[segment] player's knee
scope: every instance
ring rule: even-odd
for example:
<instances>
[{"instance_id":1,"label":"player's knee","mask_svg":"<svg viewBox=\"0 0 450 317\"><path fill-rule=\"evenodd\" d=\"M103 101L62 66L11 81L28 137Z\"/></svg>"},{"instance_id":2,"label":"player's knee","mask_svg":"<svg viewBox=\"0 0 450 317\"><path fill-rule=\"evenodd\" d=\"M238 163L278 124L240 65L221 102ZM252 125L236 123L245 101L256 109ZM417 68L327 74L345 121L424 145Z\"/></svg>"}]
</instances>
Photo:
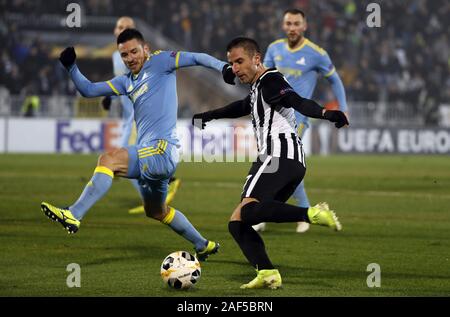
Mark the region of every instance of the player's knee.
<instances>
[{"instance_id":1,"label":"player's knee","mask_svg":"<svg viewBox=\"0 0 450 317\"><path fill-rule=\"evenodd\" d=\"M260 204L259 202L253 201L244 205L241 209L241 218L242 222L247 223L245 224L253 225L257 224L261 222L257 217Z\"/></svg>"},{"instance_id":2,"label":"player's knee","mask_svg":"<svg viewBox=\"0 0 450 317\"><path fill-rule=\"evenodd\" d=\"M160 221L161 221L165 218L166 214L161 208L150 205L144 205L144 208L146 216L153 219Z\"/></svg>"}]
</instances>

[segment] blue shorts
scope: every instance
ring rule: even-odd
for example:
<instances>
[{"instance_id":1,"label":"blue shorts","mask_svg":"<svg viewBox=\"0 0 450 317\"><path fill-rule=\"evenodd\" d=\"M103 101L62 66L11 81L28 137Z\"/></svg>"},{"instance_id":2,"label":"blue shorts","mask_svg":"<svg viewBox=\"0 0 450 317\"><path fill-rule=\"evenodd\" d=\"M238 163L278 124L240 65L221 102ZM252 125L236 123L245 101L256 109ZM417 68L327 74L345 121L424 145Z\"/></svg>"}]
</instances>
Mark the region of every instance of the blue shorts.
<instances>
[{"instance_id":1,"label":"blue shorts","mask_svg":"<svg viewBox=\"0 0 450 317\"><path fill-rule=\"evenodd\" d=\"M128 178L138 179L142 196L146 203L162 205L165 201L167 194L168 186L170 178L174 175L179 159L179 154L177 146L161 139L126 147L129 156L128 163Z\"/></svg>"}]
</instances>

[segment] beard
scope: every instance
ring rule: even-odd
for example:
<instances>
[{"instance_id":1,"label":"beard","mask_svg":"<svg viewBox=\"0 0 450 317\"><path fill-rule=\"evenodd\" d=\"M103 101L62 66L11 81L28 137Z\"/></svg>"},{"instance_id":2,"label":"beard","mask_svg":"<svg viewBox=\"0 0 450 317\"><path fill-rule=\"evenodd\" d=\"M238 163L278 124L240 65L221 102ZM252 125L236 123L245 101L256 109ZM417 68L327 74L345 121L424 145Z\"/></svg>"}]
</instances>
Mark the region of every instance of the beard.
<instances>
[{"instance_id":1,"label":"beard","mask_svg":"<svg viewBox=\"0 0 450 317\"><path fill-rule=\"evenodd\" d=\"M301 41L303 37L303 33L301 33L301 34L293 36L288 36L288 41L289 47L293 48L294 47Z\"/></svg>"}]
</instances>

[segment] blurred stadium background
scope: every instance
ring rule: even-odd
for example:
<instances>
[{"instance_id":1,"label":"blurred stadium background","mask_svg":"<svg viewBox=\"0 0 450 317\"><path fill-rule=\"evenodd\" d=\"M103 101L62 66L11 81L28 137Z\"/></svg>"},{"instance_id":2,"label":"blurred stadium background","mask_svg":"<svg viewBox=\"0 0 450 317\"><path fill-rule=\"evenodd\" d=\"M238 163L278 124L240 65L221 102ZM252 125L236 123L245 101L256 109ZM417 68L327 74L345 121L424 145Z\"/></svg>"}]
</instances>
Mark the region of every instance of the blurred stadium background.
<instances>
[{"instance_id":1,"label":"blurred stadium background","mask_svg":"<svg viewBox=\"0 0 450 317\"><path fill-rule=\"evenodd\" d=\"M382 9L382 28L368 28L366 22L368 1L339 0L333 1L286 0L278 1L257 0L165 1L148 0L144 1L95 0L77 1L82 7L82 28L65 28L66 6L73 1L43 1L1 0L0 40L3 44L0 50L0 115L5 116L17 116L23 112L22 105L27 95L38 95L40 100L37 117L81 117L87 115L75 106L79 100L74 89L56 58L63 47L76 44L81 68L92 81L113 77L111 55L115 48L112 32L118 16L128 15L136 19L153 49L185 50L205 52L225 60L225 47L230 38L240 35L250 36L258 40L263 50L274 40L282 37L281 21L284 8L299 7L307 13L309 26L307 37L327 50L344 82L353 123L427 126L431 127L450 126L448 108L450 103L449 40L449 2L441 0L378 1ZM200 109L216 106L235 97L235 89L214 89L221 95L217 97L208 92L220 85L218 80L200 80L196 73L182 72L179 80L180 118L187 118ZM329 87L321 82L316 90L316 98L323 103L332 102L334 98ZM210 82L212 87L202 88Z\"/></svg>"},{"instance_id":2,"label":"blurred stadium background","mask_svg":"<svg viewBox=\"0 0 450 317\"><path fill-rule=\"evenodd\" d=\"M344 0L164 0L123 1L115 0L60 1L56 0L0 0L0 181L1 237L5 253L1 260L0 295L178 295L150 287L159 281L158 264L170 251L186 246L158 224L153 224L149 232L141 230L143 219L131 218L123 211L135 204L136 194L127 182L120 182L98 206L83 226L87 234L71 239L76 248L69 251L65 242L58 241L63 232L56 231L39 212L39 202L47 197L57 202L74 200L95 165L95 154L114 147L119 140L121 109L113 106L110 112L103 111L99 100L80 97L57 58L65 46L76 46L80 70L93 82L113 78L111 55L116 48L113 29L118 17L126 15L133 17L152 49L199 51L225 60L225 44L234 36L243 35L254 37L265 51L269 43L284 36L280 26L285 8L300 8L307 13L309 27L305 36L327 50L344 82L351 121L351 127L337 131L315 121L305 140L307 153L311 155L307 180L311 200L326 199L344 214L344 227L349 230L336 239L334 234L318 230L304 235L301 242L315 247L303 250L301 261L291 253L292 227L282 225L267 232L269 246L288 276L285 291L275 296L326 295L450 295L448 263L449 232L450 144L450 2L443 0L377 0L381 7L381 28L369 28L366 23L368 1ZM225 242L222 252L229 258L208 265L221 265L220 270L206 270L198 291L187 296L246 295L235 290L237 284L252 273L235 264L244 261L224 227L238 196L249 165L180 164L179 175L184 182L176 203L186 209L202 231ZM179 127L182 138L191 132L190 119L193 113L217 107L246 95L246 86L232 87L222 83L221 77L212 71L191 68L178 71ZM84 292L67 291L63 266L74 260L89 267ZM365 286L365 266L372 261L379 261L388 272L382 290L372 291ZM235 151L240 145L223 143L225 123L214 126L202 135L222 152ZM325 79L320 79L314 99L332 108L336 101ZM66 27L67 5L74 2L82 7L81 29ZM150 244L155 235L168 243L163 247ZM336 254L328 249L327 244L339 249ZM210 212L211 204L217 204L214 215ZM194 143L184 140L184 150ZM331 260L333 265L322 269L324 263ZM406 156L376 154L422 154ZM337 153L350 155L320 157ZM304 274L296 282L294 274ZM36 275L46 273L45 281ZM120 282L110 287L113 278Z\"/></svg>"}]
</instances>

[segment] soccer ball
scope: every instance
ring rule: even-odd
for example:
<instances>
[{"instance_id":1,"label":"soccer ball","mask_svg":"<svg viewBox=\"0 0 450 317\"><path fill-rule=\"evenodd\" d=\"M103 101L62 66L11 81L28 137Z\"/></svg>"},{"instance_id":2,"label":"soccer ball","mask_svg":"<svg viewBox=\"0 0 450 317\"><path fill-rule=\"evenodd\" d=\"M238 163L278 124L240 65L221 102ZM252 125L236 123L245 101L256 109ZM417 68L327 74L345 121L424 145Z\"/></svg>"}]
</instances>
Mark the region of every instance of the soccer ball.
<instances>
[{"instance_id":1,"label":"soccer ball","mask_svg":"<svg viewBox=\"0 0 450 317\"><path fill-rule=\"evenodd\" d=\"M170 254L166 257L162 263L161 268L161 276L164 282L173 288L178 289L187 289L193 286L200 279L201 273L201 269L200 264L196 257L188 252L184 251L178 251Z\"/></svg>"}]
</instances>

